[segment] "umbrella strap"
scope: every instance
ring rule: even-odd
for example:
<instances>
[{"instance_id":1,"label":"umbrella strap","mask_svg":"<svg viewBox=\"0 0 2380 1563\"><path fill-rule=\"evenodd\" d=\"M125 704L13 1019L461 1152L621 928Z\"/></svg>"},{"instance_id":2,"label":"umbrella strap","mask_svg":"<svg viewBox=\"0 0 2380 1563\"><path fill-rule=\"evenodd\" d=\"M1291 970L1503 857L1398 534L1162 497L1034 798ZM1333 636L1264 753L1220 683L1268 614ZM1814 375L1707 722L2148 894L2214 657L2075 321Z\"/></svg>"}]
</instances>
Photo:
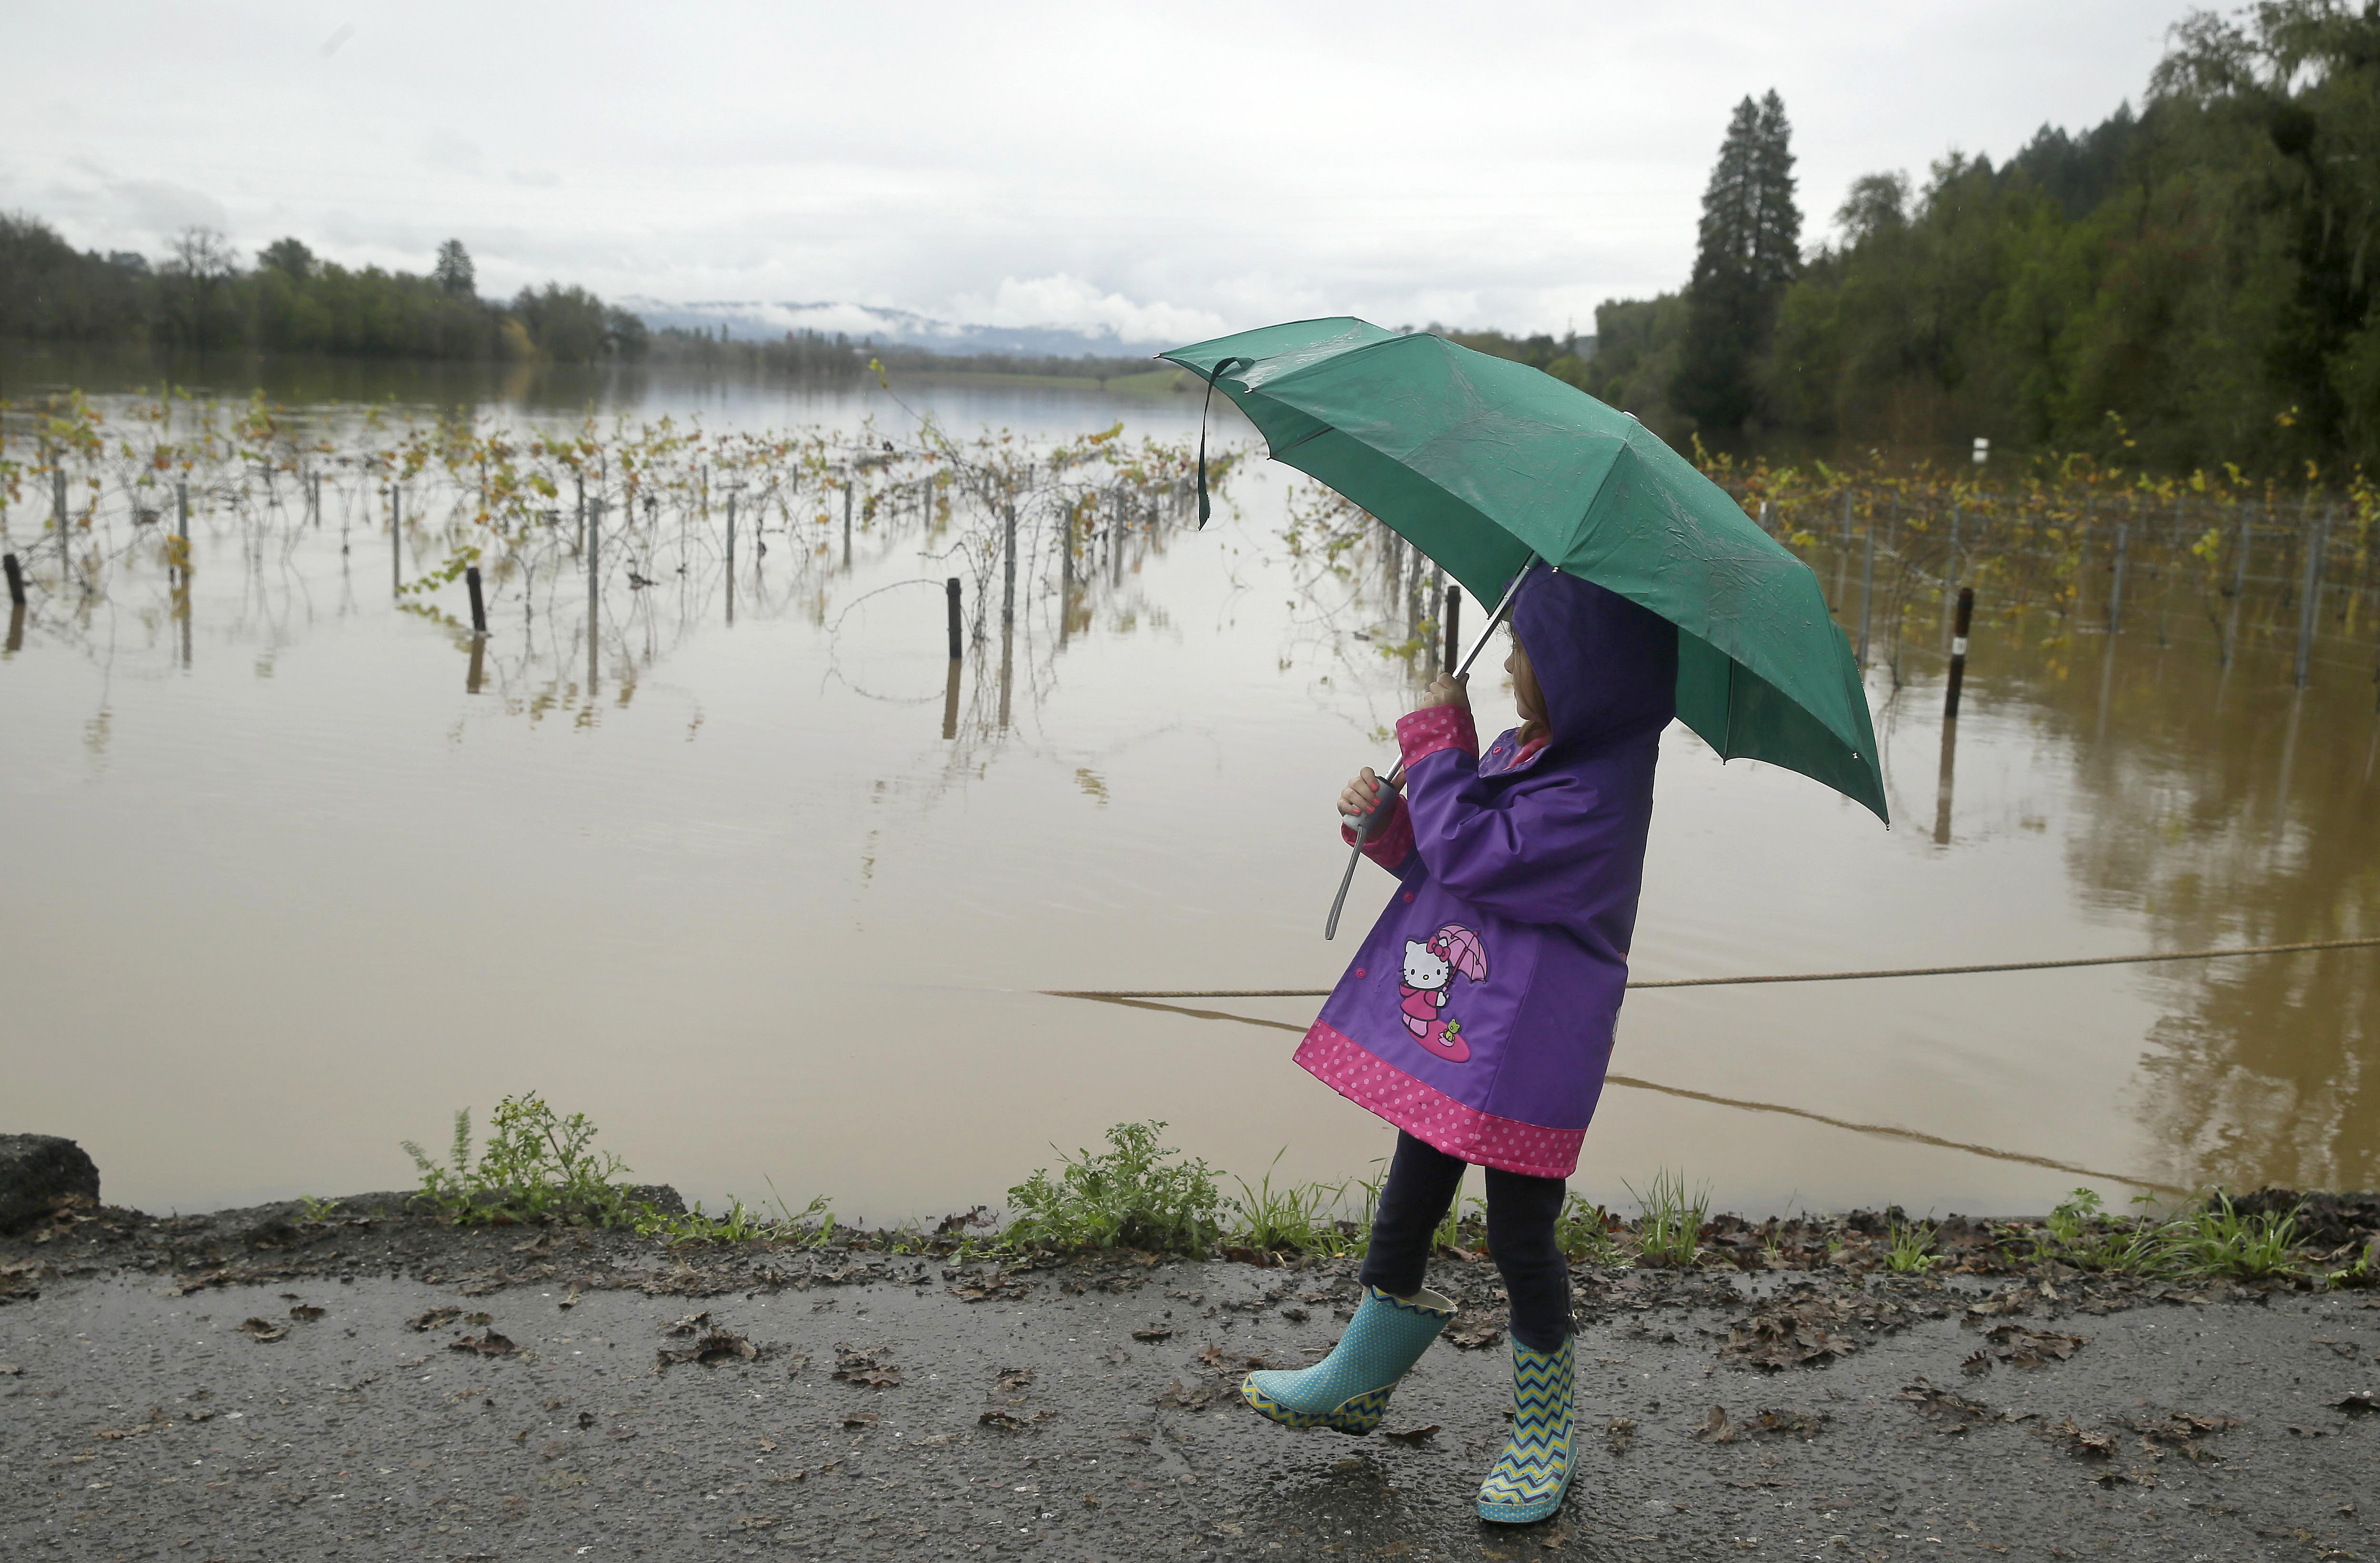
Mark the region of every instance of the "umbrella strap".
<instances>
[{"instance_id":1,"label":"umbrella strap","mask_svg":"<svg viewBox=\"0 0 2380 1563\"><path fill-rule=\"evenodd\" d=\"M1246 357L1227 357L1217 363L1208 375L1208 391L1202 404L1201 420L1196 475L1196 493L1199 527L1203 529L1211 514L1208 485L1206 446L1208 412L1210 407L1216 378L1234 366L1253 367L1255 360Z\"/></svg>"}]
</instances>

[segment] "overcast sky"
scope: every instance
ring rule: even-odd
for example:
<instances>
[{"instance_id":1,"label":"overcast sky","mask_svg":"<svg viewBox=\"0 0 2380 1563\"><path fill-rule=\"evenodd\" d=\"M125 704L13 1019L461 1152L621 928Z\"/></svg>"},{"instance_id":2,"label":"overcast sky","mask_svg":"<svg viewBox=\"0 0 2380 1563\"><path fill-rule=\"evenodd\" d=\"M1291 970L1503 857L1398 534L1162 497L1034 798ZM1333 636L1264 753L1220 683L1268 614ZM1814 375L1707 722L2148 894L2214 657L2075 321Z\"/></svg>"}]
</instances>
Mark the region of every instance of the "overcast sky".
<instances>
[{"instance_id":1,"label":"overcast sky","mask_svg":"<svg viewBox=\"0 0 2380 1563\"><path fill-rule=\"evenodd\" d=\"M853 301L993 324L1112 325L1133 339L1185 339L1287 318L1351 311L1379 321L1590 330L1597 301L1674 287L1690 269L1699 195L1733 103L1775 86L1793 122L1807 240L1822 237L1851 178L1879 167L1923 173L1948 148L2004 156L2046 121L2079 128L2139 95L2168 27L2190 8L2172 0L1836 0L1832 3L1456 5L612 5L601 3L128 5L6 0L10 86L0 101L0 205L45 217L79 246L159 252L183 224L220 227L244 251L292 234L334 260L425 271L441 238L462 237L490 296L551 278L665 300Z\"/></svg>"}]
</instances>

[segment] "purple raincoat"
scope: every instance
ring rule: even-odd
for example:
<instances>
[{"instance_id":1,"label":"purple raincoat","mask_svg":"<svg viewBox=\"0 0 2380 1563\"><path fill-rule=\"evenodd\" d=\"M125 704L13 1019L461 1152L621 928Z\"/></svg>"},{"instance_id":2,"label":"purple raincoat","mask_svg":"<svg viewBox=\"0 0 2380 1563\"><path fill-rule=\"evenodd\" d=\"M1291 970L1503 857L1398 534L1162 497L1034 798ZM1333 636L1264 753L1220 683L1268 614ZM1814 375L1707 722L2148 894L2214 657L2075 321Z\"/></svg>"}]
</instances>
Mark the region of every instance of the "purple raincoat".
<instances>
[{"instance_id":1,"label":"purple raincoat","mask_svg":"<svg viewBox=\"0 0 2380 1563\"><path fill-rule=\"evenodd\" d=\"M1398 721L1407 791L1366 853L1402 882L1295 1054L1295 1061L1344 1096L1448 1154L1476 1164L1547 1178L1571 1175L1603 1084L1623 992L1650 817L1658 734L1674 715L1677 632L1661 617L1578 576L1540 571L1524 588L1512 615L1548 705L1549 739L1524 751L1510 731L1481 754L1470 713L1450 706L1417 710Z\"/></svg>"}]
</instances>

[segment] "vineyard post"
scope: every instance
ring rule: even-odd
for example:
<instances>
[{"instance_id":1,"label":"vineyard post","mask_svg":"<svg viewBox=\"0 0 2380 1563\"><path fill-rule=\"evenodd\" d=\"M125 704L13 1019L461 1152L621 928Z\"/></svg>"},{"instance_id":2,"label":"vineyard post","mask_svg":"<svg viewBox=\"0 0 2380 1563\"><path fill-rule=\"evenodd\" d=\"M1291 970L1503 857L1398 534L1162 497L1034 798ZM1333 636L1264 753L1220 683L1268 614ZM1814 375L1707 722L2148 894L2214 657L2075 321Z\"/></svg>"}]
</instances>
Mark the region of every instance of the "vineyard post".
<instances>
[{"instance_id":1,"label":"vineyard post","mask_svg":"<svg viewBox=\"0 0 2380 1563\"><path fill-rule=\"evenodd\" d=\"M2107 609L2107 628L2110 634L2119 633L2127 563L2129 522L2120 520L2118 524L2112 567L2113 573Z\"/></svg>"}]
</instances>

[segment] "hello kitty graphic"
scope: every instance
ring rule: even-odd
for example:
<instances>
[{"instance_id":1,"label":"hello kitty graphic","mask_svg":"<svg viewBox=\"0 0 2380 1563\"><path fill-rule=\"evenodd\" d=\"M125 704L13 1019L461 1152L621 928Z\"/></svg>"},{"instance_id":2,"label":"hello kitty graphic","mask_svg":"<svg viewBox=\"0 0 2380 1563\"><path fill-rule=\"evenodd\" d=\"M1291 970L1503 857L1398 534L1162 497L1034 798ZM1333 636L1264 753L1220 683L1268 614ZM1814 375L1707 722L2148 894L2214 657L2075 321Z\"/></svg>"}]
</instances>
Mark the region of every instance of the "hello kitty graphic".
<instances>
[{"instance_id":1,"label":"hello kitty graphic","mask_svg":"<svg viewBox=\"0 0 2380 1563\"><path fill-rule=\"evenodd\" d=\"M1460 1036L1461 1021L1441 1020L1439 1013L1447 1004L1452 976L1459 972L1475 984L1486 980L1488 970L1483 941L1475 932L1459 925L1446 925L1427 941L1406 940L1400 986L1402 1019L1408 1033L1428 1051L1452 1063L1467 1060L1471 1050Z\"/></svg>"}]
</instances>

